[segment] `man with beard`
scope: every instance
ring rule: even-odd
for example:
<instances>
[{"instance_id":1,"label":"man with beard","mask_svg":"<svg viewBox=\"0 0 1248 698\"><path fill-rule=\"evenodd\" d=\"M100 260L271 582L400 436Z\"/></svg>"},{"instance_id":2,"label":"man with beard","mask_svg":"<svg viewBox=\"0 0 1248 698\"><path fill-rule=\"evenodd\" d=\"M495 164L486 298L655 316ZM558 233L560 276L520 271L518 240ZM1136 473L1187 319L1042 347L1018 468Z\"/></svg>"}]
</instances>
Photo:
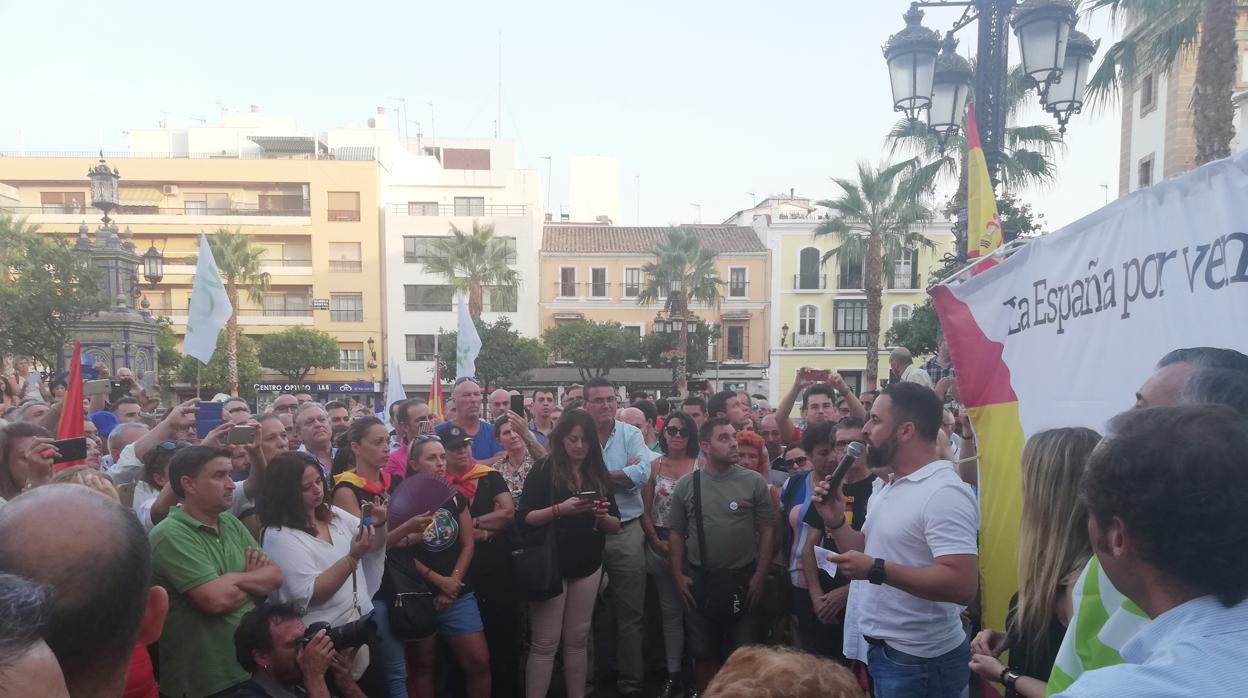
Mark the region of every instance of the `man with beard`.
<instances>
[{"instance_id":1,"label":"man with beard","mask_svg":"<svg viewBox=\"0 0 1248 698\"><path fill-rule=\"evenodd\" d=\"M888 386L875 402L863 435L868 445L868 465L877 472L887 469L892 475L891 482L875 481L871 497L871 512L861 533L848 524L844 491L829 494L826 479L815 487L816 509L841 553L826 556L846 578L871 582L863 590L859 630L869 644L868 665L877 698L920 696L960 698L969 680L969 642L960 619L961 606L972 601L978 586L977 554L978 508L973 492L961 480L951 462L939 459L938 437L944 405L931 389L907 381Z\"/></svg>"}]
</instances>

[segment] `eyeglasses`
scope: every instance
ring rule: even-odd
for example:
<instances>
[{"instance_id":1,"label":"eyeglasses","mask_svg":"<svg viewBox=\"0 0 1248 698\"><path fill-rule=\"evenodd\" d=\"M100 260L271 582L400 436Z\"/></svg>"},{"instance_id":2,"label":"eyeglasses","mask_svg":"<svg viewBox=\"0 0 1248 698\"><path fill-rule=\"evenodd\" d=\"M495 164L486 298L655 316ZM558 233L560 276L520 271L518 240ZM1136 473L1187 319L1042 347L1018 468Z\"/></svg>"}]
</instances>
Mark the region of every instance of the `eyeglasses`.
<instances>
[{"instance_id":1,"label":"eyeglasses","mask_svg":"<svg viewBox=\"0 0 1248 698\"><path fill-rule=\"evenodd\" d=\"M688 435L688 430L684 428L678 427L666 427L664 430L667 435L677 437L684 437Z\"/></svg>"},{"instance_id":2,"label":"eyeglasses","mask_svg":"<svg viewBox=\"0 0 1248 698\"><path fill-rule=\"evenodd\" d=\"M193 445L191 442L183 440L179 440L177 441L163 441L158 444L157 448L163 451L176 451L177 449L187 447Z\"/></svg>"},{"instance_id":3,"label":"eyeglasses","mask_svg":"<svg viewBox=\"0 0 1248 698\"><path fill-rule=\"evenodd\" d=\"M618 396L613 395L608 397L601 397L588 400L589 403L596 406L604 406L618 403Z\"/></svg>"},{"instance_id":4,"label":"eyeglasses","mask_svg":"<svg viewBox=\"0 0 1248 698\"><path fill-rule=\"evenodd\" d=\"M858 441L860 440L851 439L847 440L838 440L834 442L834 449L845 449L851 444L860 442Z\"/></svg>"},{"instance_id":5,"label":"eyeglasses","mask_svg":"<svg viewBox=\"0 0 1248 698\"><path fill-rule=\"evenodd\" d=\"M807 456L799 456L792 459L785 459L785 465L791 467L796 465L799 466L806 464L809 460Z\"/></svg>"},{"instance_id":6,"label":"eyeglasses","mask_svg":"<svg viewBox=\"0 0 1248 698\"><path fill-rule=\"evenodd\" d=\"M244 407L237 407L228 410L226 413L233 414L240 412L248 412L250 408Z\"/></svg>"}]
</instances>

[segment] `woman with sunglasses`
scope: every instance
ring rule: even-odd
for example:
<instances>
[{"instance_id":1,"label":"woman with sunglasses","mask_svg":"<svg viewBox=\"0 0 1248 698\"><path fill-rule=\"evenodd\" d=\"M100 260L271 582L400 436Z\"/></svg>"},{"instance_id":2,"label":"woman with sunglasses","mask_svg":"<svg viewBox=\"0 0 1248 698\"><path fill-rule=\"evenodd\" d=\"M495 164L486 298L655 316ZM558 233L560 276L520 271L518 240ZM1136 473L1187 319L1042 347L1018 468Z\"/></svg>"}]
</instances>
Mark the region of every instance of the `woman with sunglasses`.
<instances>
[{"instance_id":1,"label":"woman with sunglasses","mask_svg":"<svg viewBox=\"0 0 1248 698\"><path fill-rule=\"evenodd\" d=\"M142 456L142 469L139 480L134 483L131 499L131 506L140 520L149 531L152 526L151 519L151 511L153 504L168 484L168 464L179 448L191 445L190 441L163 441Z\"/></svg>"},{"instance_id":2,"label":"woman with sunglasses","mask_svg":"<svg viewBox=\"0 0 1248 698\"><path fill-rule=\"evenodd\" d=\"M684 645L684 605L671 574L668 544L669 533L668 522L673 503L672 498L677 481L694 470L699 451L696 424L690 416L681 410L670 413L659 435L659 447L663 455L651 464L651 477L643 488L641 524L647 540L646 553L647 572L654 577L662 612L664 641L668 676L660 695L664 698L680 695L683 689L682 664Z\"/></svg>"}]
</instances>

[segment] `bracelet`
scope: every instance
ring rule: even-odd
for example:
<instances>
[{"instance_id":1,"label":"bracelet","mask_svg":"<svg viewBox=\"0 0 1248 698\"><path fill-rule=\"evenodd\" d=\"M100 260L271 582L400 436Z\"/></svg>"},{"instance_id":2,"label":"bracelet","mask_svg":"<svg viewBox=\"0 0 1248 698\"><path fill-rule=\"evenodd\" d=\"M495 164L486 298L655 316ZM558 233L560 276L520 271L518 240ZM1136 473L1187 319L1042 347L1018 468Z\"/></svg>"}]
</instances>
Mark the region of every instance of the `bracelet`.
<instances>
[{"instance_id":1,"label":"bracelet","mask_svg":"<svg viewBox=\"0 0 1248 698\"><path fill-rule=\"evenodd\" d=\"M554 519L557 520L560 518L560 514L558 506L558 504L556 504L552 506L552 507L554 514Z\"/></svg>"}]
</instances>

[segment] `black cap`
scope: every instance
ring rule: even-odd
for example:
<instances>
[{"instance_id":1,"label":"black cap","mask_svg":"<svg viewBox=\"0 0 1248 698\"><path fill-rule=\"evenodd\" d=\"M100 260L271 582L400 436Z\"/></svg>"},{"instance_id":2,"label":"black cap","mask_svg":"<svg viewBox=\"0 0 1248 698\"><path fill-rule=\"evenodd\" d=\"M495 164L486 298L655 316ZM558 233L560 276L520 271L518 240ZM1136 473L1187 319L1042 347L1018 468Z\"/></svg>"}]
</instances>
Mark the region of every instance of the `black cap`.
<instances>
[{"instance_id":1,"label":"black cap","mask_svg":"<svg viewBox=\"0 0 1248 698\"><path fill-rule=\"evenodd\" d=\"M436 432L441 443L445 448L460 448L469 445L472 440L468 434L458 426L452 425Z\"/></svg>"}]
</instances>

